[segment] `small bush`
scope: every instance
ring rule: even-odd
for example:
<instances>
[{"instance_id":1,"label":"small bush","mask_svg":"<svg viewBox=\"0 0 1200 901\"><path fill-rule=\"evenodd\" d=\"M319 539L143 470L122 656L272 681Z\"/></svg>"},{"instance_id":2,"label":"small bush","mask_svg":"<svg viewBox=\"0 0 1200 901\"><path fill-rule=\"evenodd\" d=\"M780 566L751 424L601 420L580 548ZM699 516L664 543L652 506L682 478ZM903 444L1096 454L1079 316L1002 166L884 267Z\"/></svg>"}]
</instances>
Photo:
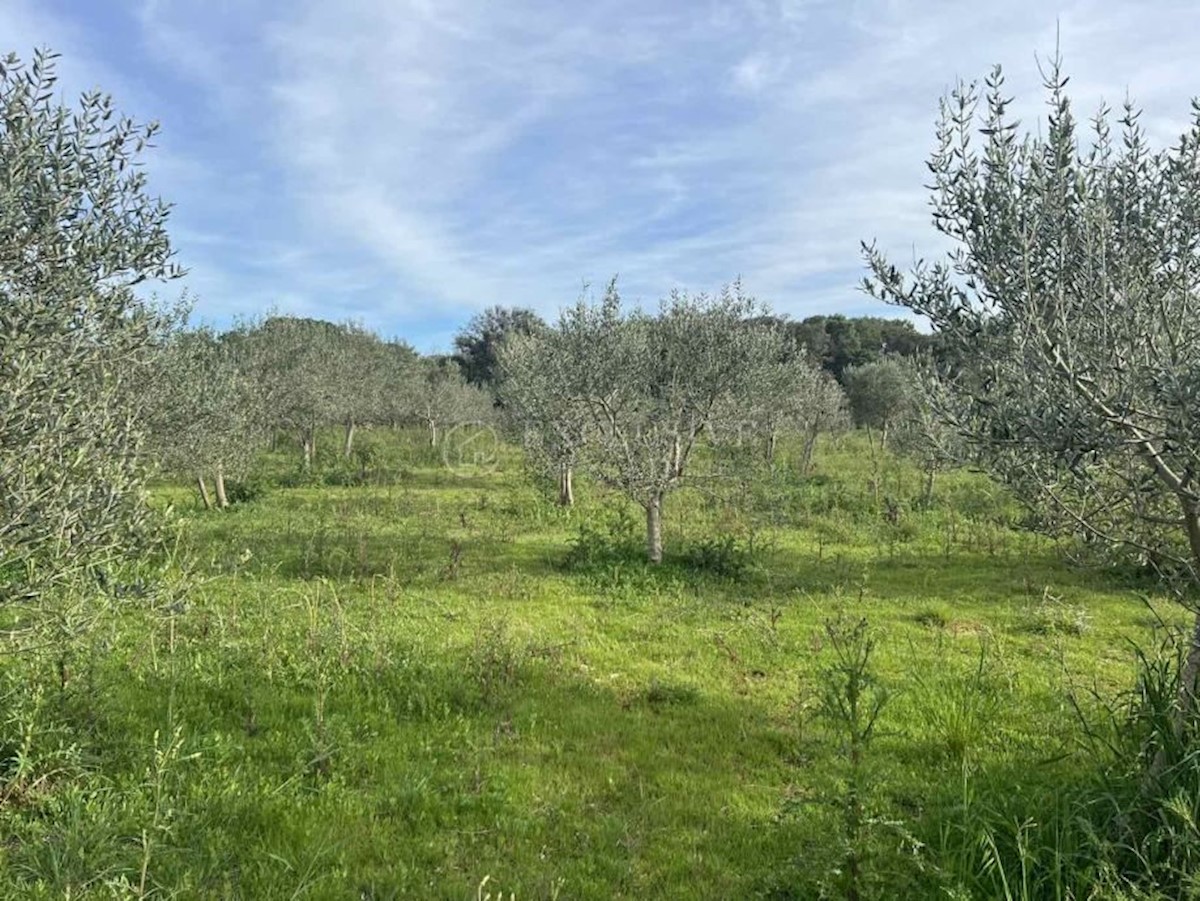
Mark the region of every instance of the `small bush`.
<instances>
[{"instance_id":1,"label":"small bush","mask_svg":"<svg viewBox=\"0 0 1200 901\"><path fill-rule=\"evenodd\" d=\"M598 525L588 521L581 522L564 561L566 568L574 570L586 570L607 569L616 564L643 560L645 556L644 542L633 515L627 506L623 506L610 513Z\"/></svg>"},{"instance_id":2,"label":"small bush","mask_svg":"<svg viewBox=\"0 0 1200 901\"><path fill-rule=\"evenodd\" d=\"M1047 587L1038 603L1028 614L1026 630L1034 634L1047 635L1060 634L1079 637L1091 630L1091 616L1083 606L1066 602L1062 597L1051 594Z\"/></svg>"},{"instance_id":3,"label":"small bush","mask_svg":"<svg viewBox=\"0 0 1200 901\"><path fill-rule=\"evenodd\" d=\"M944 629L949 625L950 619L949 615L943 610L934 608L928 608L917 613L913 618L919 624L928 628L935 629Z\"/></svg>"},{"instance_id":4,"label":"small bush","mask_svg":"<svg viewBox=\"0 0 1200 901\"><path fill-rule=\"evenodd\" d=\"M736 580L744 576L753 563L753 552L748 542L739 539L732 535L727 534L722 536L705 538L695 542L685 550L683 557L686 564L693 569Z\"/></svg>"},{"instance_id":5,"label":"small bush","mask_svg":"<svg viewBox=\"0 0 1200 901\"><path fill-rule=\"evenodd\" d=\"M483 623L478 627L467 653L467 670L479 693L480 700L485 704L492 702L496 697L519 681L528 655L527 651L519 647L512 637L507 620L495 619Z\"/></svg>"},{"instance_id":6,"label":"small bush","mask_svg":"<svg viewBox=\"0 0 1200 901\"><path fill-rule=\"evenodd\" d=\"M268 492L268 485L263 479L254 477L238 480L227 480L225 486L226 496L231 504L246 504L257 500L265 496Z\"/></svg>"}]
</instances>

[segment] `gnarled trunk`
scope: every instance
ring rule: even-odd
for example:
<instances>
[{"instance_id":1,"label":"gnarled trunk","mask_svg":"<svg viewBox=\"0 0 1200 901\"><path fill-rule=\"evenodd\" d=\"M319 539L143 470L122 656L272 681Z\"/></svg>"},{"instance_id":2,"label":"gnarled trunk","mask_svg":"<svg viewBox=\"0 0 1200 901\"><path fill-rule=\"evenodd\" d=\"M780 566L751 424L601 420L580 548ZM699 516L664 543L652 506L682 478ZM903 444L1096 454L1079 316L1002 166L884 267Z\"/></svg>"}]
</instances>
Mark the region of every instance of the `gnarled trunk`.
<instances>
[{"instance_id":1,"label":"gnarled trunk","mask_svg":"<svg viewBox=\"0 0 1200 901\"><path fill-rule=\"evenodd\" d=\"M661 520L663 495L660 493L655 495L645 504L647 531L647 551L649 563L658 564L662 562L663 554L661 527Z\"/></svg>"}]
</instances>

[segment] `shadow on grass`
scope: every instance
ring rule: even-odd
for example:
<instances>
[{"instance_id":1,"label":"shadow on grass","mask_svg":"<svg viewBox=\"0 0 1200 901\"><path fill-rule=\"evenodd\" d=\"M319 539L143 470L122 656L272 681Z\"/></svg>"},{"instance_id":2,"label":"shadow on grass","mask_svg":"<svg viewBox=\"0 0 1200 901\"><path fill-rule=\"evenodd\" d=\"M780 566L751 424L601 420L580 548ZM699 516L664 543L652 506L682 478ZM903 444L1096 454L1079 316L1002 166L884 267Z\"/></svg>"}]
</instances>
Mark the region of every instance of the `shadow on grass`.
<instances>
[{"instance_id":1,"label":"shadow on grass","mask_svg":"<svg viewBox=\"0 0 1200 901\"><path fill-rule=\"evenodd\" d=\"M321 861L322 897L470 897L485 875L517 897L550 897L556 884L572 898L686 897L701 887L722 897L749 897L792 857L803 824L773 822L788 775L783 738L765 715L684 684L649 682L619 691L570 673L570 662L536 646L488 647L486 637L439 658L393 647L385 657L351 659L337 675L320 674L337 666L319 652L263 660L258 653L229 654L221 663L222 679L194 670L175 682L143 672L135 681L120 673L105 704L112 716L92 718L99 766L114 786L139 783L148 731L181 725L203 751L203 766L181 772L172 780L172 833L177 840L154 855L157 885L198 885L244 897L270 897L297 874L292 861Z\"/></svg>"}]
</instances>

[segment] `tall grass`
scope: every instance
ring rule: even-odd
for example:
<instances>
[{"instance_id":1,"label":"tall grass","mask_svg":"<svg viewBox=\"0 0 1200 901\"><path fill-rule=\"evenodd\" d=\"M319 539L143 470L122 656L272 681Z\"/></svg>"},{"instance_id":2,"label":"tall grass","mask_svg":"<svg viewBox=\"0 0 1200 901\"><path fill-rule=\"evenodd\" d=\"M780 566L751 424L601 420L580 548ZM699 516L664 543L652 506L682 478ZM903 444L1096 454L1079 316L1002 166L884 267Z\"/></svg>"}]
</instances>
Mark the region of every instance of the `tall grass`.
<instances>
[{"instance_id":1,"label":"tall grass","mask_svg":"<svg viewBox=\"0 0 1200 901\"><path fill-rule=\"evenodd\" d=\"M228 511L202 511L183 486L160 485L155 501L181 513L180 543L169 557L74 588L63 609L81 611L68 653L0 654L0 898L681 898L1167 898L1196 896L1200 772L1193 730L1173 731L1178 646L1154 633L1128 583L1070 566L1052 544L1021 528L1022 511L978 474L946 472L927 504L921 474L898 459L880 457L878 502L863 438L851 435L821 445L813 474L799 476L784 445L774 471L674 494L667 509L665 564L645 564L637 510L580 478L577 508L561 510L504 450L497 472L449 471L421 434L363 430L359 457L337 458L332 433L309 476L286 445L263 459ZM1174 609L1150 596L1170 626Z\"/></svg>"}]
</instances>

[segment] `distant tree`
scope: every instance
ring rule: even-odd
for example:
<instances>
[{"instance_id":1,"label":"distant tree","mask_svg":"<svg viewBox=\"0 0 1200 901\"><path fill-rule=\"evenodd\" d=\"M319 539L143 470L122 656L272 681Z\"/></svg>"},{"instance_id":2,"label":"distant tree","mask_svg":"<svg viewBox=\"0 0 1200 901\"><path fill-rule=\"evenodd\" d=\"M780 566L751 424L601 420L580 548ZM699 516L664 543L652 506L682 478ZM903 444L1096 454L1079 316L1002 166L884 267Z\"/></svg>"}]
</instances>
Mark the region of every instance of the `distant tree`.
<instances>
[{"instance_id":1,"label":"distant tree","mask_svg":"<svg viewBox=\"0 0 1200 901\"><path fill-rule=\"evenodd\" d=\"M1057 60L1045 78L1050 111L1045 130L1023 136L1012 116L999 67L987 78L985 88L961 85L942 101L937 148L930 160L934 225L956 245L943 263L918 263L906 278L871 245L864 248L871 274L867 290L927 317L946 344L958 351L952 396L960 402L943 411L977 458L1047 517L1113 549L1130 548L1166 574L1186 577L1181 597L1194 607L1200 572L1200 294L1200 102L1193 101L1192 122L1171 150L1151 149L1134 106L1127 102L1114 137L1106 109L1093 118L1090 140L1081 140ZM1197 677L1200 673L1200 612L1182 675L1178 728L1196 708Z\"/></svg>"},{"instance_id":2,"label":"distant tree","mask_svg":"<svg viewBox=\"0 0 1200 901\"><path fill-rule=\"evenodd\" d=\"M663 560L662 515L665 498L686 481L693 453L703 440L720 441L722 419L751 401L765 384L764 372L779 364L785 339L780 329L765 329L752 321L761 311L736 283L717 296L674 294L662 303L657 316L640 311L624 314L615 284L611 284L599 305L582 300L562 314L557 328L560 338L551 346L564 356L551 367L557 379L550 383L561 396L584 411L587 440L581 456L586 466L601 482L622 491L641 506L646 513L647 558L654 564Z\"/></svg>"},{"instance_id":3,"label":"distant tree","mask_svg":"<svg viewBox=\"0 0 1200 901\"><path fill-rule=\"evenodd\" d=\"M558 329L546 329L538 333L512 336L500 347L496 389L506 420L517 434L534 469L556 481L559 505L574 505L574 475L587 440L588 413L583 401L572 392L574 374L566 368L586 356L585 348L571 347L570 342L579 338L579 334Z\"/></svg>"},{"instance_id":4,"label":"distant tree","mask_svg":"<svg viewBox=\"0 0 1200 901\"><path fill-rule=\"evenodd\" d=\"M146 384L149 400L152 451L159 464L169 471L186 474L194 479L205 509L213 504L204 476L212 476L218 508L228 507L225 477L244 473L261 444L263 415L257 407L257 393L237 354L238 346L235 340L223 340L206 327L175 333L158 359L152 377Z\"/></svg>"},{"instance_id":5,"label":"distant tree","mask_svg":"<svg viewBox=\"0 0 1200 901\"><path fill-rule=\"evenodd\" d=\"M414 387L413 410L416 418L428 428L430 447L437 447L443 430L451 426L491 420L493 415L490 395L465 381L451 357L432 357L421 360Z\"/></svg>"},{"instance_id":6,"label":"distant tree","mask_svg":"<svg viewBox=\"0 0 1200 901\"><path fill-rule=\"evenodd\" d=\"M467 383L478 387L493 388L497 377L497 362L500 349L506 340L514 336L539 334L546 329L546 323L530 309L493 306L472 318L471 322L454 338L455 358Z\"/></svg>"},{"instance_id":7,"label":"distant tree","mask_svg":"<svg viewBox=\"0 0 1200 901\"><path fill-rule=\"evenodd\" d=\"M925 475L922 504L927 507L932 503L936 474L949 466L963 463L966 459L964 445L953 425L947 420L942 411L954 409L955 404L947 389L947 384L927 362L913 359L904 361L910 379L910 390L903 414L896 422L893 443L894 449L914 461Z\"/></svg>"},{"instance_id":8,"label":"distant tree","mask_svg":"<svg viewBox=\"0 0 1200 901\"><path fill-rule=\"evenodd\" d=\"M358 390L350 356L347 327L325 321L287 316L271 316L259 324L246 327L242 340L269 429L294 433L300 444L304 469L310 469L315 458L318 427L345 421L352 404L348 398Z\"/></svg>"},{"instance_id":9,"label":"distant tree","mask_svg":"<svg viewBox=\"0 0 1200 901\"><path fill-rule=\"evenodd\" d=\"M403 340L393 339L383 343L381 350L382 392L377 413L380 422L394 427L406 421L417 419L419 386L423 373L420 354Z\"/></svg>"},{"instance_id":10,"label":"distant tree","mask_svg":"<svg viewBox=\"0 0 1200 901\"><path fill-rule=\"evenodd\" d=\"M343 456L350 457L353 451L356 430L359 425L381 421L387 415L390 371L395 361L394 351L390 351L377 335L357 324L343 325L342 345L335 361L335 371L328 373L329 378L338 380L345 388L340 394L341 415L344 427Z\"/></svg>"},{"instance_id":11,"label":"distant tree","mask_svg":"<svg viewBox=\"0 0 1200 901\"><path fill-rule=\"evenodd\" d=\"M807 348L811 356L828 372L841 382L847 369L878 361L886 356L900 356L909 357L930 349L933 338L917 331L912 322L902 319L875 317L846 317L842 315L810 317L798 322L787 322L787 328L792 339Z\"/></svg>"},{"instance_id":12,"label":"distant tree","mask_svg":"<svg viewBox=\"0 0 1200 901\"><path fill-rule=\"evenodd\" d=\"M847 369L862 366L876 361L882 351L881 342L870 340L874 336L858 321L838 315L825 318L825 330L829 340L829 355L825 363L827 369L837 378L842 379Z\"/></svg>"},{"instance_id":13,"label":"distant tree","mask_svg":"<svg viewBox=\"0 0 1200 901\"><path fill-rule=\"evenodd\" d=\"M820 435L837 432L847 428L851 421L846 393L834 377L826 372L820 371L812 376L811 380L794 396L789 414L789 422L804 437L799 471L806 475L811 471L816 444Z\"/></svg>"},{"instance_id":14,"label":"distant tree","mask_svg":"<svg viewBox=\"0 0 1200 901\"><path fill-rule=\"evenodd\" d=\"M851 367L846 370L844 377L850 410L855 424L867 430L869 439L878 432L881 449L886 446L890 428L909 414L912 403L913 384L910 369L898 358L888 358L860 366Z\"/></svg>"},{"instance_id":15,"label":"distant tree","mask_svg":"<svg viewBox=\"0 0 1200 901\"><path fill-rule=\"evenodd\" d=\"M836 381L813 360L804 346L797 346L789 336L777 365L766 368L763 373L763 384L751 402L742 408L753 419L754 429L764 437L765 459L770 464L774 463L777 439L781 433L795 433L802 436L804 441L800 468L803 473L809 470L816 441L820 433L833 430L848 421L845 394Z\"/></svg>"},{"instance_id":16,"label":"distant tree","mask_svg":"<svg viewBox=\"0 0 1200 901\"><path fill-rule=\"evenodd\" d=\"M797 345L803 347L812 361L827 371L831 371L831 362L833 355L830 336L826 330L826 324L828 317L821 315L806 318L800 321L780 320L789 336Z\"/></svg>"},{"instance_id":17,"label":"distant tree","mask_svg":"<svg viewBox=\"0 0 1200 901\"><path fill-rule=\"evenodd\" d=\"M912 384L909 369L898 358L888 358L848 369L842 374L853 422L866 430L873 474L870 484L876 503L880 500L881 469L890 431L895 425L909 418L912 407Z\"/></svg>"},{"instance_id":18,"label":"distant tree","mask_svg":"<svg viewBox=\"0 0 1200 901\"><path fill-rule=\"evenodd\" d=\"M140 155L158 129L121 117L108 96L88 91L74 108L56 105L55 55L38 51L27 66L12 54L0 61L0 599L7 583L29 576L40 582L69 578L83 567L135 554L146 531L141 385L174 318L133 290L141 283L178 277L166 229L169 206L149 194Z\"/></svg>"}]
</instances>

